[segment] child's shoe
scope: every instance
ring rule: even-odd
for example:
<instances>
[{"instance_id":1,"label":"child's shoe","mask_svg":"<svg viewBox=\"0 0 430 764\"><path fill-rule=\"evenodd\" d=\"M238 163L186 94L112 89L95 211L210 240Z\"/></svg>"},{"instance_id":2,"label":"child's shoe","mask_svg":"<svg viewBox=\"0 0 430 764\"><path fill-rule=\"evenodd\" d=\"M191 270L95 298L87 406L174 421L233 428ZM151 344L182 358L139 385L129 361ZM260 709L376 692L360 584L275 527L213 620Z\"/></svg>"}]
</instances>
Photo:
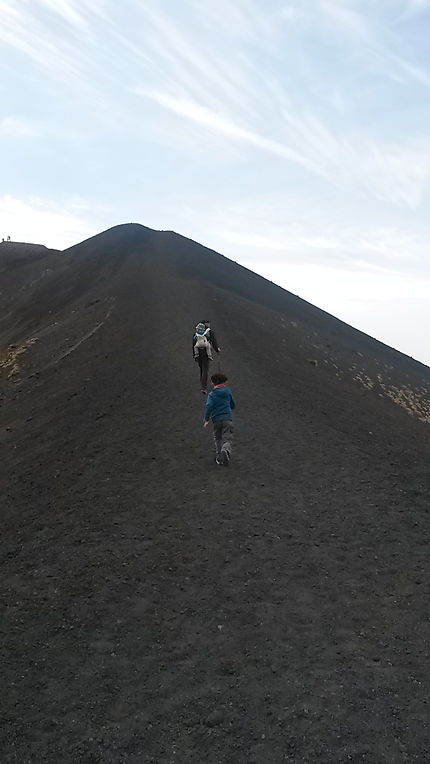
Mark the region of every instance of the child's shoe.
<instances>
[{"instance_id":1,"label":"child's shoe","mask_svg":"<svg viewBox=\"0 0 430 764\"><path fill-rule=\"evenodd\" d=\"M229 465L230 457L228 452L224 450L222 450L219 457L221 465L228 467Z\"/></svg>"}]
</instances>

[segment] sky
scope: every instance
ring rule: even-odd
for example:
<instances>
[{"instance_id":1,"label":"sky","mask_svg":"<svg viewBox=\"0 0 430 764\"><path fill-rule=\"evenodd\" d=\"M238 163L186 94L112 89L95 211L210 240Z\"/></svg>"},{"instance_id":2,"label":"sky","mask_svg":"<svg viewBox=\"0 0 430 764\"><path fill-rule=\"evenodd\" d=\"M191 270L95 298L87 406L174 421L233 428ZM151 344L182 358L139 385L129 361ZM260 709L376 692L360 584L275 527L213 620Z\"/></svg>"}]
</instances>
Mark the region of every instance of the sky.
<instances>
[{"instance_id":1,"label":"sky","mask_svg":"<svg viewBox=\"0 0 430 764\"><path fill-rule=\"evenodd\" d=\"M430 279L430 0L120 0L0 0L0 235L63 249L120 222L138 222L155 229L174 230L214 249L378 339L430 366Z\"/></svg>"}]
</instances>

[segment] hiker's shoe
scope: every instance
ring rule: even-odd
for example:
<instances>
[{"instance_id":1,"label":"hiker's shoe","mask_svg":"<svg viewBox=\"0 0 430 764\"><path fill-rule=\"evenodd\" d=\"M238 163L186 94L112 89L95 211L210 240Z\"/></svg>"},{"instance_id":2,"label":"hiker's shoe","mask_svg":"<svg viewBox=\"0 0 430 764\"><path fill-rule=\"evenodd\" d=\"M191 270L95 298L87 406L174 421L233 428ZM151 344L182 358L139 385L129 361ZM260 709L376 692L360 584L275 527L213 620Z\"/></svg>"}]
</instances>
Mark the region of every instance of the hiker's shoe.
<instances>
[{"instance_id":1,"label":"hiker's shoe","mask_svg":"<svg viewBox=\"0 0 430 764\"><path fill-rule=\"evenodd\" d=\"M222 450L220 454L220 463L224 466L229 467L230 457L228 452L224 450Z\"/></svg>"},{"instance_id":2,"label":"hiker's shoe","mask_svg":"<svg viewBox=\"0 0 430 764\"><path fill-rule=\"evenodd\" d=\"M217 465L221 465L222 463L219 457L218 456L215 458L215 462Z\"/></svg>"}]
</instances>

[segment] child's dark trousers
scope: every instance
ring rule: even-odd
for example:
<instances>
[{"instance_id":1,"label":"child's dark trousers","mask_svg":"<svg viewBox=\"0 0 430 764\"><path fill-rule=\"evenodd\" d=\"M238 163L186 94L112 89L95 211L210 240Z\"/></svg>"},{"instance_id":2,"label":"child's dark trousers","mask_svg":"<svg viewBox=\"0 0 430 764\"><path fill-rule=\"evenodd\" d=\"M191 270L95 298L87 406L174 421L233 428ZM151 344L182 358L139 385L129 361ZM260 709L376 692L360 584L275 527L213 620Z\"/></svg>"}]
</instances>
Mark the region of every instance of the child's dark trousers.
<instances>
[{"instance_id":1,"label":"child's dark trousers","mask_svg":"<svg viewBox=\"0 0 430 764\"><path fill-rule=\"evenodd\" d=\"M233 424L231 420L213 421L213 431L216 454L216 457L220 457L222 451L226 452L229 459L231 455L233 436Z\"/></svg>"}]
</instances>

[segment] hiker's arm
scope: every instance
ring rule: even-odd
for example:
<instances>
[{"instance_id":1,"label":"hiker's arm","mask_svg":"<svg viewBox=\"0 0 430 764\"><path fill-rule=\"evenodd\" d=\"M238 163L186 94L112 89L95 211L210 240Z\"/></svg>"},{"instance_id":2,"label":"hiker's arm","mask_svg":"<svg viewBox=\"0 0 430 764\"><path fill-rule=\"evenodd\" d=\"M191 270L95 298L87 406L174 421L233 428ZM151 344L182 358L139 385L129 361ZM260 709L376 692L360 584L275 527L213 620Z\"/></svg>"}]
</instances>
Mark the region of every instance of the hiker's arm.
<instances>
[{"instance_id":1,"label":"hiker's arm","mask_svg":"<svg viewBox=\"0 0 430 764\"><path fill-rule=\"evenodd\" d=\"M232 394L230 394L230 407L233 411L234 410L236 406L235 401Z\"/></svg>"},{"instance_id":2,"label":"hiker's arm","mask_svg":"<svg viewBox=\"0 0 430 764\"><path fill-rule=\"evenodd\" d=\"M219 349L217 341L215 334L211 328L210 333L210 340L212 345L214 349L218 354L219 350Z\"/></svg>"},{"instance_id":3,"label":"hiker's arm","mask_svg":"<svg viewBox=\"0 0 430 764\"><path fill-rule=\"evenodd\" d=\"M205 408L204 417L205 422L208 422L211 418L213 407L211 394L209 394L206 404Z\"/></svg>"}]
</instances>

